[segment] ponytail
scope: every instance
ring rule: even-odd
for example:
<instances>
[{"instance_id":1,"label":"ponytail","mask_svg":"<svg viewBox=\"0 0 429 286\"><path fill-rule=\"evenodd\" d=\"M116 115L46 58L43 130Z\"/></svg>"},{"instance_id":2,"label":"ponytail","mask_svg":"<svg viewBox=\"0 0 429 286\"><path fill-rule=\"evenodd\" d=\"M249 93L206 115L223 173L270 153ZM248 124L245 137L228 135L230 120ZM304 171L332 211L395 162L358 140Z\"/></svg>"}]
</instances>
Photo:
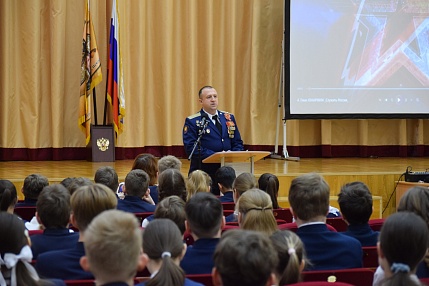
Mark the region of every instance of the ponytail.
<instances>
[{"instance_id":1,"label":"ponytail","mask_svg":"<svg viewBox=\"0 0 429 286\"><path fill-rule=\"evenodd\" d=\"M181 267L174 263L171 257L171 252L162 252L162 262L161 267L156 275L145 284L148 286L159 286L163 285L167 286L184 285L185 278L185 274Z\"/></svg>"}]
</instances>

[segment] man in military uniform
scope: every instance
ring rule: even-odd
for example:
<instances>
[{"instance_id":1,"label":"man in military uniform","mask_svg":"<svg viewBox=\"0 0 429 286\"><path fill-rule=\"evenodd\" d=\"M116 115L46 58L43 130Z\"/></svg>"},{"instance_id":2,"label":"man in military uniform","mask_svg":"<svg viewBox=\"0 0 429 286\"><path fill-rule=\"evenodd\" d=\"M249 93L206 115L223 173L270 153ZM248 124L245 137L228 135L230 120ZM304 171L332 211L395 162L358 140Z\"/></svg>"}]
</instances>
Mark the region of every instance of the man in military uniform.
<instances>
[{"instance_id":1,"label":"man in military uniform","mask_svg":"<svg viewBox=\"0 0 429 286\"><path fill-rule=\"evenodd\" d=\"M211 86L204 86L199 91L199 98L202 108L199 112L186 118L183 130L183 141L186 153L190 155L200 134L202 134L200 141L200 151L197 145L191 159L189 173L197 169L200 169L208 173L212 179L212 192L218 195L219 191L215 177L215 172L221 165L217 163L202 163L201 161L213 154L217 152L226 151L243 151L243 143L233 114L218 110L218 95L215 89Z\"/></svg>"}]
</instances>

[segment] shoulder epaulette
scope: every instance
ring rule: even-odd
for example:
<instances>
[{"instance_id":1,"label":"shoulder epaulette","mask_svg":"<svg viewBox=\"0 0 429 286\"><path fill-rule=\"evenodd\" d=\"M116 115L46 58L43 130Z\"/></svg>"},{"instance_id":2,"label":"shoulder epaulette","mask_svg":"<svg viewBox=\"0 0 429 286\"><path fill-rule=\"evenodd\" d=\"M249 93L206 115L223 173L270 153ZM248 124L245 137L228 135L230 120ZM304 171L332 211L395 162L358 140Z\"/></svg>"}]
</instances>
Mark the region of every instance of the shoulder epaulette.
<instances>
[{"instance_id":1,"label":"shoulder epaulette","mask_svg":"<svg viewBox=\"0 0 429 286\"><path fill-rule=\"evenodd\" d=\"M218 110L221 114L227 114L234 115L231 113L226 111Z\"/></svg>"},{"instance_id":2,"label":"shoulder epaulette","mask_svg":"<svg viewBox=\"0 0 429 286\"><path fill-rule=\"evenodd\" d=\"M198 113L191 115L186 118L190 119L193 119L199 116L201 116L201 115L198 111Z\"/></svg>"}]
</instances>

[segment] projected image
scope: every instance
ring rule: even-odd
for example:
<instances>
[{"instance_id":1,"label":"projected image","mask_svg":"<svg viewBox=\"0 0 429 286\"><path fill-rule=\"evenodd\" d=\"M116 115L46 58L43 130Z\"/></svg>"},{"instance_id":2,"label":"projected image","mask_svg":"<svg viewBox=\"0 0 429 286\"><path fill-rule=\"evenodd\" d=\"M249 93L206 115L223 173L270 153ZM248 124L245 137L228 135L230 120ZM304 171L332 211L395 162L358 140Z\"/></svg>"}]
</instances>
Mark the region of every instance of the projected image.
<instances>
[{"instance_id":1,"label":"projected image","mask_svg":"<svg viewBox=\"0 0 429 286\"><path fill-rule=\"evenodd\" d=\"M425 0L291 0L290 12L290 113L303 114L416 114L429 113L429 2Z\"/></svg>"}]
</instances>

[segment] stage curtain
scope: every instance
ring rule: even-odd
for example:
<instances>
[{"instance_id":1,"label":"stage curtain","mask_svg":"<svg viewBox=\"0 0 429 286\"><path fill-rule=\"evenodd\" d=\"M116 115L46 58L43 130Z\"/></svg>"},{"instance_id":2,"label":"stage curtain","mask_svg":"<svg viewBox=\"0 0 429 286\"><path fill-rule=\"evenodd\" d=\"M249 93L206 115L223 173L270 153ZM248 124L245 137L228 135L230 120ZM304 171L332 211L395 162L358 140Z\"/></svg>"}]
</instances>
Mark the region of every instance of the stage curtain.
<instances>
[{"instance_id":1,"label":"stage curtain","mask_svg":"<svg viewBox=\"0 0 429 286\"><path fill-rule=\"evenodd\" d=\"M124 74L126 109L123 134L118 137L117 147L130 148L178 146L182 145L182 129L185 117L199 111L197 91L202 85L213 85L219 93L219 108L235 114L245 144L252 146L275 146L276 125L280 123L279 142L282 146L282 121L277 119L277 113L284 114L278 106L279 82L282 48L283 0L118 0L120 17L120 36ZM85 137L77 125L83 25L85 9L83 0L7 0L0 2L0 146L2 150L13 148L35 149L40 148L79 148L85 146ZM294 120L287 122L287 145L296 148L310 146L393 146L426 145L429 140L429 126L425 120ZM112 1L93 1L89 4L102 64L103 81L97 88L98 125L102 123L104 103L108 41ZM322 156L337 156L329 147L322 152Z\"/></svg>"}]
</instances>

